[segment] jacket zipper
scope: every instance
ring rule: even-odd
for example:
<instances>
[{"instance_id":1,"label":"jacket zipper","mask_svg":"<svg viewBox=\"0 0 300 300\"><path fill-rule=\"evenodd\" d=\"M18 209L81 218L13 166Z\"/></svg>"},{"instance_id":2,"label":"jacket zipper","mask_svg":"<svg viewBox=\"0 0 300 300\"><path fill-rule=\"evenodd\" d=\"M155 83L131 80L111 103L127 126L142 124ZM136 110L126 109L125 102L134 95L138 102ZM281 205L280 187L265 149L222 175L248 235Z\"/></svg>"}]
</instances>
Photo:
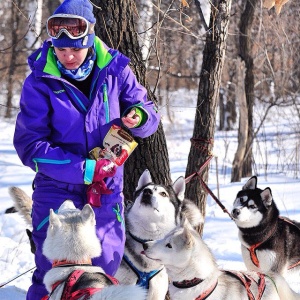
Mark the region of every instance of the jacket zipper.
<instances>
[{"instance_id":1,"label":"jacket zipper","mask_svg":"<svg viewBox=\"0 0 300 300\"><path fill-rule=\"evenodd\" d=\"M104 104L105 114L106 123L109 123L110 121L110 117L109 104L107 90L107 84L103 84L103 100Z\"/></svg>"}]
</instances>

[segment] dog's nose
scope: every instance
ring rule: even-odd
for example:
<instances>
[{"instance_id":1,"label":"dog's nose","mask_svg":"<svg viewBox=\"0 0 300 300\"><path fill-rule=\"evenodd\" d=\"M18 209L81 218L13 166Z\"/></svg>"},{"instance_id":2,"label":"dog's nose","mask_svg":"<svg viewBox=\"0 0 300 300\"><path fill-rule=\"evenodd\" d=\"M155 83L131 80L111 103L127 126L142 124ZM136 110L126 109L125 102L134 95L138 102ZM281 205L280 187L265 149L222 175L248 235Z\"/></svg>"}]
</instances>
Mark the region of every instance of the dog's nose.
<instances>
[{"instance_id":1,"label":"dog's nose","mask_svg":"<svg viewBox=\"0 0 300 300\"><path fill-rule=\"evenodd\" d=\"M144 250L147 250L148 248L148 244L147 243L143 243L142 245Z\"/></svg>"},{"instance_id":2,"label":"dog's nose","mask_svg":"<svg viewBox=\"0 0 300 300\"><path fill-rule=\"evenodd\" d=\"M238 217L238 216L240 213L240 209L236 209L236 208L232 210L232 215L234 218Z\"/></svg>"},{"instance_id":3,"label":"dog's nose","mask_svg":"<svg viewBox=\"0 0 300 300\"><path fill-rule=\"evenodd\" d=\"M146 195L153 195L153 191L150 189L146 188L145 190L144 188L143 194Z\"/></svg>"}]
</instances>

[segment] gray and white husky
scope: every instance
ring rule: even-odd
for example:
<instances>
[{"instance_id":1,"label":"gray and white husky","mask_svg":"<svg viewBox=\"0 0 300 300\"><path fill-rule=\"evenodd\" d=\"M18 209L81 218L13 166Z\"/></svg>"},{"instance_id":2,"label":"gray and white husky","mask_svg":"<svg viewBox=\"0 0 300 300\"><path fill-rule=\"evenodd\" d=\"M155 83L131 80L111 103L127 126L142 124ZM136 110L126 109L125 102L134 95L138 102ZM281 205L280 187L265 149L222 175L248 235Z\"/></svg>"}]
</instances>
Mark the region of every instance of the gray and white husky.
<instances>
[{"instance_id":1,"label":"gray and white husky","mask_svg":"<svg viewBox=\"0 0 300 300\"><path fill-rule=\"evenodd\" d=\"M91 265L91 259L101 254L101 246L95 231L95 217L94 212L90 205L86 204L82 210L76 209L71 200L66 200L60 207L57 214L50 208L49 226L47 232L47 236L43 245L43 254L52 262L53 266L46 274L44 278L44 283L51 296L49 299L72 299L81 292L79 299L96 299L118 300L146 299L146 292L141 287L135 286L118 285L115 279L105 274L102 268Z\"/></svg>"},{"instance_id":2,"label":"gray and white husky","mask_svg":"<svg viewBox=\"0 0 300 300\"><path fill-rule=\"evenodd\" d=\"M284 276L300 271L300 222L292 221L285 217L280 217L278 209L274 201L270 187L263 190L257 188L257 177L253 175L246 183L237 195L233 205L232 216L239 230L239 238L241 242L242 253L243 259L248 270L260 271L265 273L270 271L279 273Z\"/></svg>"},{"instance_id":3,"label":"gray and white husky","mask_svg":"<svg viewBox=\"0 0 300 300\"><path fill-rule=\"evenodd\" d=\"M138 181L133 204L127 209L125 214L126 230L126 238L125 253L120 267L115 276L121 283L130 284L136 284L148 289L148 300L164 300L167 293L168 287L168 277L165 269L160 262L150 259L141 254L145 242L162 238L179 224L183 215L186 216L193 226L197 226L204 220L198 208L194 203L184 198L185 186L185 181L183 177L179 177L173 184L168 186L160 184L154 184L149 171L145 170Z\"/></svg>"},{"instance_id":4,"label":"gray and white husky","mask_svg":"<svg viewBox=\"0 0 300 300\"><path fill-rule=\"evenodd\" d=\"M228 271L218 269L217 265L213 256L208 247L201 238L198 232L192 228L188 222L183 222L164 238L156 241L151 241L144 244L144 253L147 258L165 266L170 279L169 290L171 300L193 300L197 299L218 300L246 300L250 299L273 300L293 300L300 299L300 296L291 290L289 286L281 275L275 273L266 275L254 272Z\"/></svg>"}]
</instances>

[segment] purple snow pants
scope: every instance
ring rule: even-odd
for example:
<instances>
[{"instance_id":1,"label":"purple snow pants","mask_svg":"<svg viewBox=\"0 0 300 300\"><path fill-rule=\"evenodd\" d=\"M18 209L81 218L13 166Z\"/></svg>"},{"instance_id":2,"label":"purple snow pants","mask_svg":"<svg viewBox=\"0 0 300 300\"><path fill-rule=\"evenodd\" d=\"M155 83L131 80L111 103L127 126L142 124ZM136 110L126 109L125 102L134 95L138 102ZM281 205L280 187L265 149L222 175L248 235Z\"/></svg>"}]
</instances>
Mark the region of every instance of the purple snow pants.
<instances>
[{"instance_id":1,"label":"purple snow pants","mask_svg":"<svg viewBox=\"0 0 300 300\"><path fill-rule=\"evenodd\" d=\"M43 283L43 279L46 272L50 269L52 265L42 253L42 248L46 235L48 224L50 207L56 212L60 205L67 199L72 200L77 208L82 209L86 202L86 185L75 185L57 182L50 179L51 178L40 180L36 177L35 182L35 189L33 195L32 221L33 225L33 237L36 247L35 259L36 269L33 274L32 283L28 291L26 300L39 300L48 293ZM102 255L92 260L93 265L102 267L106 273L113 276L116 272L121 262L124 250L125 238L125 230L123 218L123 198L121 193L113 194L109 195L102 195L101 200L102 206L98 208L93 207L96 218L96 232L102 246Z\"/></svg>"}]
</instances>

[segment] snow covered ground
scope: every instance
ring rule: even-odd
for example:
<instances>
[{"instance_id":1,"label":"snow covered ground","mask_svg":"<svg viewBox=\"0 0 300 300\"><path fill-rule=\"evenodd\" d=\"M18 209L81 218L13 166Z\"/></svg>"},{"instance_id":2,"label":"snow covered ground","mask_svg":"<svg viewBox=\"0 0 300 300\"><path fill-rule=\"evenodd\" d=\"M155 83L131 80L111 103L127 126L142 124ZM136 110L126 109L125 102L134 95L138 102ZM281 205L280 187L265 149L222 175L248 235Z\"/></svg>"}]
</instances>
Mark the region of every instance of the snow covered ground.
<instances>
[{"instance_id":1,"label":"snow covered ground","mask_svg":"<svg viewBox=\"0 0 300 300\"><path fill-rule=\"evenodd\" d=\"M0 264L0 286L16 276L28 272L0 288L0 300L24 300L30 283L34 261L25 231L26 225L18 214L4 214L5 210L13 205L8 193L8 187L14 185L24 189L30 196L32 192L31 185L34 174L29 168L23 166L17 156L12 144L12 140L14 128L14 120L8 122L1 119L0 126ZM299 143L299 121L289 117L293 113L291 109L278 109L274 107L266 121L254 145L255 168L253 175L258 175L258 184L260 188L270 187L281 214L300 221L300 191L298 147ZM168 118L165 108L161 108L170 157L171 172L173 181L180 176L185 176L185 172L194 123L196 91L186 91L182 90L171 96L172 102L171 112L173 123ZM204 239L213 252L221 268L236 269L245 269L241 256L236 226L209 195L207 205L207 212L204 229ZM242 182L230 183L231 164L237 147L237 130L216 132L215 139L214 153L217 158L210 161L209 186L216 195L220 195L220 199L229 211L236 195L248 178L243 178ZM265 108L259 107L256 111L255 121L257 126L261 117L258 112L262 113ZM300 292L300 286L295 282L295 278L290 278L289 281L294 289ZM216 185L219 181L219 191Z\"/></svg>"}]
</instances>

